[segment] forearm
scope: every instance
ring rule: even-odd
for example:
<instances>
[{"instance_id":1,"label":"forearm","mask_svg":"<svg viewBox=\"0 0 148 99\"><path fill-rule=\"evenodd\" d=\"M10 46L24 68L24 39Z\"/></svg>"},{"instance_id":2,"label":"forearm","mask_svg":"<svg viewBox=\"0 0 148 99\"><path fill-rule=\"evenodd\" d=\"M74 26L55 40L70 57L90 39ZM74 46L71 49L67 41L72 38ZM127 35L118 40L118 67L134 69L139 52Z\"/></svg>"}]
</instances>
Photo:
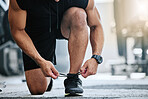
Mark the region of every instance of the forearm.
<instances>
[{"instance_id":1,"label":"forearm","mask_svg":"<svg viewBox=\"0 0 148 99\"><path fill-rule=\"evenodd\" d=\"M94 25L90 28L91 32L90 35L90 39L92 47L92 54L95 55L101 55L102 49L103 49L104 39L102 26L100 24L100 28L99 26L94 26ZM98 60L97 62L95 58L90 58L92 59L87 60L81 68L80 71L81 71L81 75L85 78L91 75L95 75L97 72L98 64Z\"/></svg>"},{"instance_id":2,"label":"forearm","mask_svg":"<svg viewBox=\"0 0 148 99\"><path fill-rule=\"evenodd\" d=\"M43 64L45 61L40 55L36 49L31 39L25 31L24 28L25 30L27 15L27 11L20 9L16 1L17 0L10 0L9 10L8 17L9 22L12 36L13 36L13 38L17 44L23 51L26 54L31 58L38 64L39 64L39 66L43 65Z\"/></svg>"},{"instance_id":3,"label":"forearm","mask_svg":"<svg viewBox=\"0 0 148 99\"><path fill-rule=\"evenodd\" d=\"M97 55L101 55L104 43L104 36L103 29L101 25L101 24L97 26L95 26L90 28L90 38L92 49L92 54L95 55L93 54Z\"/></svg>"},{"instance_id":4,"label":"forearm","mask_svg":"<svg viewBox=\"0 0 148 99\"><path fill-rule=\"evenodd\" d=\"M39 54L34 45L32 41L25 31L26 30L10 30L12 31L12 35L14 39L17 44L23 51L23 52L33 59L37 64L40 64L42 60L43 61L44 60Z\"/></svg>"}]
</instances>

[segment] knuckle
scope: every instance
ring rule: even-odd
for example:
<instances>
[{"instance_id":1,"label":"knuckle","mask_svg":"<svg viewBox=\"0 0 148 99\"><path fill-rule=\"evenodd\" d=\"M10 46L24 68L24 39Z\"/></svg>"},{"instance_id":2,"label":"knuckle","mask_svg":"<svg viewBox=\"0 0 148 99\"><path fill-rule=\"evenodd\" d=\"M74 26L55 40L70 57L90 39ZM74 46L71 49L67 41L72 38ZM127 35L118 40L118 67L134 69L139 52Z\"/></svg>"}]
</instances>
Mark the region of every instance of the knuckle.
<instances>
[{"instance_id":1,"label":"knuckle","mask_svg":"<svg viewBox=\"0 0 148 99\"><path fill-rule=\"evenodd\" d=\"M52 77L52 74L50 73L49 72L48 76Z\"/></svg>"},{"instance_id":2,"label":"knuckle","mask_svg":"<svg viewBox=\"0 0 148 99\"><path fill-rule=\"evenodd\" d=\"M88 73L92 75L94 73L91 71Z\"/></svg>"},{"instance_id":3,"label":"knuckle","mask_svg":"<svg viewBox=\"0 0 148 99\"><path fill-rule=\"evenodd\" d=\"M91 75L92 73L90 70L89 74Z\"/></svg>"},{"instance_id":4,"label":"knuckle","mask_svg":"<svg viewBox=\"0 0 148 99\"><path fill-rule=\"evenodd\" d=\"M45 74L49 77L51 77L51 75L49 74Z\"/></svg>"},{"instance_id":5,"label":"knuckle","mask_svg":"<svg viewBox=\"0 0 148 99\"><path fill-rule=\"evenodd\" d=\"M53 66L54 65L50 64L50 67L53 68Z\"/></svg>"},{"instance_id":6,"label":"knuckle","mask_svg":"<svg viewBox=\"0 0 148 99\"><path fill-rule=\"evenodd\" d=\"M50 71L47 69L44 70L46 74Z\"/></svg>"},{"instance_id":7,"label":"knuckle","mask_svg":"<svg viewBox=\"0 0 148 99\"><path fill-rule=\"evenodd\" d=\"M81 71L85 70L84 69L84 67L79 70Z\"/></svg>"},{"instance_id":8,"label":"knuckle","mask_svg":"<svg viewBox=\"0 0 148 99\"><path fill-rule=\"evenodd\" d=\"M49 76L45 73L43 73L45 77Z\"/></svg>"},{"instance_id":9,"label":"knuckle","mask_svg":"<svg viewBox=\"0 0 148 99\"><path fill-rule=\"evenodd\" d=\"M90 71L88 71L88 74L90 74Z\"/></svg>"}]
</instances>

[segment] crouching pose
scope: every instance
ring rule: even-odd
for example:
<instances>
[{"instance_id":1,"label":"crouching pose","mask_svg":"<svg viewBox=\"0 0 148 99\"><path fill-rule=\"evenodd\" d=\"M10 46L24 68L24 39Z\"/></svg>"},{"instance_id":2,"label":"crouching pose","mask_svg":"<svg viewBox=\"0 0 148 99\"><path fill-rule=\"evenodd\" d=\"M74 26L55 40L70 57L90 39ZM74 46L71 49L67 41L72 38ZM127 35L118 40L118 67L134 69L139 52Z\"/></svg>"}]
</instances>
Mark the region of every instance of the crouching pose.
<instances>
[{"instance_id":1,"label":"crouching pose","mask_svg":"<svg viewBox=\"0 0 148 99\"><path fill-rule=\"evenodd\" d=\"M56 39L64 39L68 40L68 47L70 59L70 69L64 82L65 88L65 93L75 94L76 93L83 93L82 82L78 75L79 70L84 79L90 75L93 75L97 73L98 64L101 64L102 60L101 54L104 42L103 31L100 21L100 16L94 4L94 0L53 0L10 0L9 15L9 21L12 35L15 41L22 50L25 74L27 82L28 87L31 93L31 94L35 95L42 94L46 91L50 91L52 86L52 80L51 78L55 79L59 76L59 72L55 69L54 65L56 64L55 51ZM86 50L88 42L88 25L90 28L90 38L92 49L92 56L89 60L88 59L82 67L82 64Z\"/></svg>"}]
</instances>

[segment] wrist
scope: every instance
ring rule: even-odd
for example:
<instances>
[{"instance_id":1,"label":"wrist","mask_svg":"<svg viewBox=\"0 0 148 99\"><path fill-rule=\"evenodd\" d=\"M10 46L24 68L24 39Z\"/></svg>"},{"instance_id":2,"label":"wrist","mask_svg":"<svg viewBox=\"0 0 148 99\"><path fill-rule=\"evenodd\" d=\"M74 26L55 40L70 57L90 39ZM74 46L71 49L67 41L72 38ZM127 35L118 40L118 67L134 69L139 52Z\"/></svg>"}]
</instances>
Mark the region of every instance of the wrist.
<instances>
[{"instance_id":1,"label":"wrist","mask_svg":"<svg viewBox=\"0 0 148 99\"><path fill-rule=\"evenodd\" d=\"M46 60L41 57L38 57L34 59L37 65L41 66L39 67L43 66L43 65L45 61Z\"/></svg>"},{"instance_id":2,"label":"wrist","mask_svg":"<svg viewBox=\"0 0 148 99\"><path fill-rule=\"evenodd\" d=\"M92 55L97 55L101 56L101 53L99 52L93 52Z\"/></svg>"},{"instance_id":3,"label":"wrist","mask_svg":"<svg viewBox=\"0 0 148 99\"><path fill-rule=\"evenodd\" d=\"M98 65L99 64L95 58L91 58L91 60L93 60L96 64L97 62L97 67Z\"/></svg>"},{"instance_id":4,"label":"wrist","mask_svg":"<svg viewBox=\"0 0 148 99\"><path fill-rule=\"evenodd\" d=\"M98 64L100 64L104 61L103 60L102 56L98 55L92 55L91 59L92 58L95 59Z\"/></svg>"}]
</instances>

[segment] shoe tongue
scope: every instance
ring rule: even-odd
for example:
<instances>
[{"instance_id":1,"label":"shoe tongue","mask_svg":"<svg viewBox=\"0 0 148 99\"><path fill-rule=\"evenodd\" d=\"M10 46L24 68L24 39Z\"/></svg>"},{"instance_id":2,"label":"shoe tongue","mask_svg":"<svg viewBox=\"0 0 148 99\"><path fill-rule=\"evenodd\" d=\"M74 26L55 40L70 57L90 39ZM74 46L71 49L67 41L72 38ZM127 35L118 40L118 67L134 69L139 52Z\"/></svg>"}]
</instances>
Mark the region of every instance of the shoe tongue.
<instances>
[{"instance_id":1,"label":"shoe tongue","mask_svg":"<svg viewBox=\"0 0 148 99\"><path fill-rule=\"evenodd\" d=\"M77 79L78 78L78 74L69 74L71 73L67 74L67 78L73 79Z\"/></svg>"}]
</instances>

